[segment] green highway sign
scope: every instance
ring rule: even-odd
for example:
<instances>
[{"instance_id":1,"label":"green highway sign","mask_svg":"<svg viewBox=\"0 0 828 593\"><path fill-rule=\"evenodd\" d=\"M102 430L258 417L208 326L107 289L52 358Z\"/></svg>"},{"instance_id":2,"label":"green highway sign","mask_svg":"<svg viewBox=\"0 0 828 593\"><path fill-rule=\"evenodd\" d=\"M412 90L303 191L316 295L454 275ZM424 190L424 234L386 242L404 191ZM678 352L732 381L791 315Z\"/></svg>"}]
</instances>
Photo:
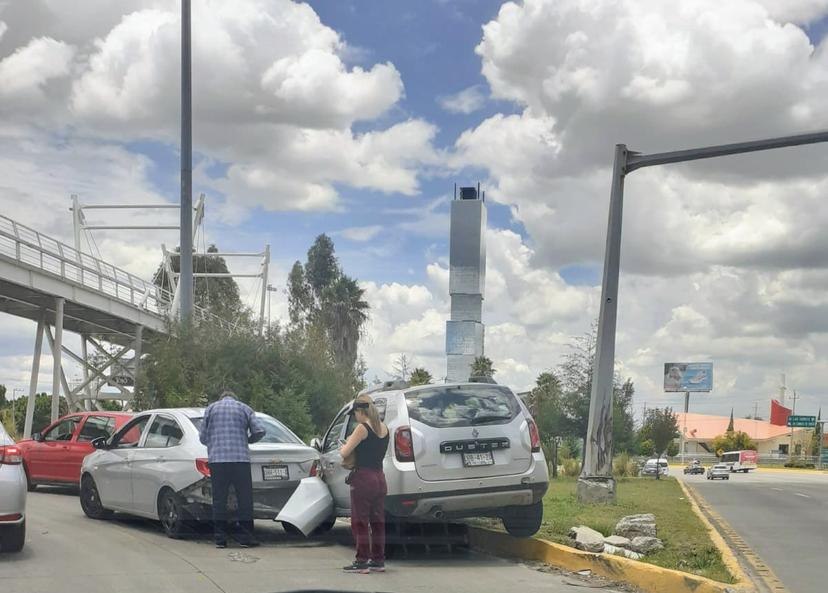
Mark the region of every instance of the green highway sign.
<instances>
[{"instance_id":1,"label":"green highway sign","mask_svg":"<svg viewBox=\"0 0 828 593\"><path fill-rule=\"evenodd\" d=\"M816 425L816 416L792 415L788 417L787 424L788 427L808 428L814 428Z\"/></svg>"}]
</instances>

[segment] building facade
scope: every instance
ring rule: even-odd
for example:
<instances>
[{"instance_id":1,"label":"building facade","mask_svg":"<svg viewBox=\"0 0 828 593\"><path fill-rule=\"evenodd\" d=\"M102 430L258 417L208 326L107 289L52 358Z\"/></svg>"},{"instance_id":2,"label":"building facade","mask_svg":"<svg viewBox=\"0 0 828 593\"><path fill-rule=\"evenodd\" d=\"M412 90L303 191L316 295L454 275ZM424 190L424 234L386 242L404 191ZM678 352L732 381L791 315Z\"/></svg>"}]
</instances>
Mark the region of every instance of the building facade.
<instances>
[{"instance_id":1,"label":"building facade","mask_svg":"<svg viewBox=\"0 0 828 593\"><path fill-rule=\"evenodd\" d=\"M475 187L462 187L451 204L450 233L450 270L449 289L451 304L450 318L446 324L447 382L468 382L474 358L484 355L484 328L482 313L486 262L485 233L487 214L483 195Z\"/></svg>"}]
</instances>

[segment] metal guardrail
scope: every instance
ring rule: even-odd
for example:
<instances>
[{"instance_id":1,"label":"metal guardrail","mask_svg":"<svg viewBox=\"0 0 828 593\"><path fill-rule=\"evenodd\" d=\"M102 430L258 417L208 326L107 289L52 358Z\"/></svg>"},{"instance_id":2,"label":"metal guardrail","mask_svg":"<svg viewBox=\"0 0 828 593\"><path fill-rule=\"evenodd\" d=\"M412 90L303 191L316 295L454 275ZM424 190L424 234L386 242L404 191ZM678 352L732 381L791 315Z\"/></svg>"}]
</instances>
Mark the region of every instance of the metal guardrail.
<instances>
[{"instance_id":1,"label":"metal guardrail","mask_svg":"<svg viewBox=\"0 0 828 593\"><path fill-rule=\"evenodd\" d=\"M173 294L128 272L40 233L5 216L0 215L0 256L24 265L58 277L65 282L93 290L106 296L167 319L169 317ZM194 307L194 315L197 320L213 322L223 327L231 328L231 324L199 307Z\"/></svg>"}]
</instances>

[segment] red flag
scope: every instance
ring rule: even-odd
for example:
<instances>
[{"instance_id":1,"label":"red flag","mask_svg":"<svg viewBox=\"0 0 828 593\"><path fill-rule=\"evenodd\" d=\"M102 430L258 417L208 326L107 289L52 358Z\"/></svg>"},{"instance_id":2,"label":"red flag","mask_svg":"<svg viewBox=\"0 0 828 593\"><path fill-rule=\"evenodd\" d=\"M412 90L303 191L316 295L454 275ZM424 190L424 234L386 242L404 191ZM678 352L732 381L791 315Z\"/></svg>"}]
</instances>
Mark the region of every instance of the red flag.
<instances>
[{"instance_id":1,"label":"red flag","mask_svg":"<svg viewBox=\"0 0 828 593\"><path fill-rule=\"evenodd\" d=\"M781 426L786 426L788 418L791 414L791 409L784 406L776 400L771 400L770 424Z\"/></svg>"}]
</instances>

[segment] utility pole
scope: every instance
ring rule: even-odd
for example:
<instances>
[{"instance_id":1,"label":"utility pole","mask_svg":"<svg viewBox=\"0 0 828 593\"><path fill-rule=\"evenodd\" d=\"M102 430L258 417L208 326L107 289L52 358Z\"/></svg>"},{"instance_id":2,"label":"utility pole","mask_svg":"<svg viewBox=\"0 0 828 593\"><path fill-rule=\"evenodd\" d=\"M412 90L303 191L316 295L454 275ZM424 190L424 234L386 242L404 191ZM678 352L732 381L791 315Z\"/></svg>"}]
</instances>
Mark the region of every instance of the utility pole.
<instances>
[{"instance_id":1,"label":"utility pole","mask_svg":"<svg viewBox=\"0 0 828 593\"><path fill-rule=\"evenodd\" d=\"M184 323L188 323L191 319L193 308L193 276L192 199L192 91L191 68L191 0L181 0L181 144L180 183L181 187L180 206L180 274L179 279L180 301L180 310L179 319Z\"/></svg>"},{"instance_id":2,"label":"utility pole","mask_svg":"<svg viewBox=\"0 0 828 593\"><path fill-rule=\"evenodd\" d=\"M790 440L788 458L790 462L793 457L794 445L793 447L794 428L792 425L790 435ZM792 410L791 415L795 415L796 411L796 402L799 398L795 389L791 398L792 402Z\"/></svg>"},{"instance_id":3,"label":"utility pole","mask_svg":"<svg viewBox=\"0 0 828 593\"><path fill-rule=\"evenodd\" d=\"M577 484L578 499L582 502L614 502L616 498L616 485L612 473L612 420L613 384L616 330L624 190L626 176L640 168L804 145L828 142L828 131L790 136L651 154L628 150L625 144L615 145L611 185L598 327L590 397L590 406L583 468Z\"/></svg>"}]
</instances>

